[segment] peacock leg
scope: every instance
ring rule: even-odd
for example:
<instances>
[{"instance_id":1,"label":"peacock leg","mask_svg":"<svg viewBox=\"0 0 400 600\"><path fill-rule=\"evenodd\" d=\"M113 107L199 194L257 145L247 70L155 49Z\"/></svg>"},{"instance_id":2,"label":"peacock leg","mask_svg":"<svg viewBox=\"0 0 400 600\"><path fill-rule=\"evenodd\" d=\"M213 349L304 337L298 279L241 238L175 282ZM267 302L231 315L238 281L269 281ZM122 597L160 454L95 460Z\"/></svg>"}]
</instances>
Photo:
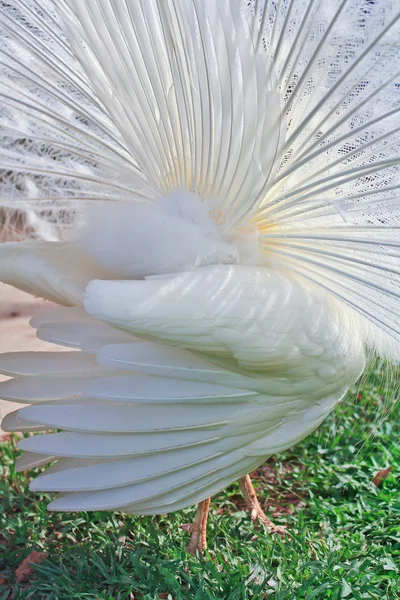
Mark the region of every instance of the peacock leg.
<instances>
[{"instance_id":1,"label":"peacock leg","mask_svg":"<svg viewBox=\"0 0 400 600\"><path fill-rule=\"evenodd\" d=\"M254 523L258 519L266 526L270 533L277 533L284 536L286 532L286 528L282 526L276 526L266 515L262 509L258 500L249 475L246 475L238 480L239 486L247 506L250 512L251 519Z\"/></svg>"},{"instance_id":2,"label":"peacock leg","mask_svg":"<svg viewBox=\"0 0 400 600\"><path fill-rule=\"evenodd\" d=\"M195 555L197 549L199 553L203 553L207 546L206 531L208 515L210 503L210 498L208 498L198 504L195 520L192 524L183 527L192 535L186 549L188 553Z\"/></svg>"}]
</instances>

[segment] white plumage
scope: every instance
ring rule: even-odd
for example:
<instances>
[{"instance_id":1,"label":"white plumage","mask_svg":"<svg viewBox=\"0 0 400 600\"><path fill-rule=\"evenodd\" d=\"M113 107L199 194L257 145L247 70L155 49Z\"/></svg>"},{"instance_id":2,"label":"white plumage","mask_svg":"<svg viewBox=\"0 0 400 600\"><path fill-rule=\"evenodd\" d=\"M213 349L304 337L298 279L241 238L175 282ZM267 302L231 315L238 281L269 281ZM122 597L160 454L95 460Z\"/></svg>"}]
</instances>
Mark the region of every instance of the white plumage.
<instances>
[{"instance_id":1,"label":"white plumage","mask_svg":"<svg viewBox=\"0 0 400 600\"><path fill-rule=\"evenodd\" d=\"M11 431L63 431L23 439L19 469L54 463L31 483L32 489L61 492L49 506L57 510L117 510L144 515L170 512L200 502L190 549L203 549L207 498L238 479L253 514L272 526L252 496L247 474L269 456L295 444L316 428L363 372L367 349L397 361L400 357L399 114L399 11L395 1L343 0L286 0L276 3L260 0L96 0L11 0L0 8L0 107L2 180L1 206L26 208L55 240L3 244L0 250L0 279L62 305L32 319L40 339L78 349L76 353L19 353L0 356L0 371L13 378L0 384L1 397L30 405L8 415L2 426Z\"/></svg>"}]
</instances>

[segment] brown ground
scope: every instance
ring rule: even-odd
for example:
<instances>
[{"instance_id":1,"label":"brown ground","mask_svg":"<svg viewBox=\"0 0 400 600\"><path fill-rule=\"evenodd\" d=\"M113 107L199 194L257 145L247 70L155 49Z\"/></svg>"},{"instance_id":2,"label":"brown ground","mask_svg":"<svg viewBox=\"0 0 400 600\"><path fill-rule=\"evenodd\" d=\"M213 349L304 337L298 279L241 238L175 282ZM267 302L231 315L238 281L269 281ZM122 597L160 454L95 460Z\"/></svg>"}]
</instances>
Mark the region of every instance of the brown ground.
<instances>
[{"instance_id":1,"label":"brown ground","mask_svg":"<svg viewBox=\"0 0 400 600\"><path fill-rule=\"evenodd\" d=\"M50 304L6 285L0 283L0 353L19 351L30 351L59 350L60 348L37 339L35 335L35 330L29 327L29 321L31 317ZM0 399L0 422L8 412L15 410L21 406ZM0 375L0 382L8 378Z\"/></svg>"}]
</instances>

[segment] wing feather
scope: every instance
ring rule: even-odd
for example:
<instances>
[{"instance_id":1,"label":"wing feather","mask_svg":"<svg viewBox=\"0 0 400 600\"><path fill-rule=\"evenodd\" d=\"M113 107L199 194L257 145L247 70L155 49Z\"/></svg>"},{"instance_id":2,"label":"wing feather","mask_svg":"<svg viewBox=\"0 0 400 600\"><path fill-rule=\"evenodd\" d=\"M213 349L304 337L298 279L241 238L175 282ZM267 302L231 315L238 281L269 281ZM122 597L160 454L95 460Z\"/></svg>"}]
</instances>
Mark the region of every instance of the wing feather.
<instances>
[{"instance_id":1,"label":"wing feather","mask_svg":"<svg viewBox=\"0 0 400 600\"><path fill-rule=\"evenodd\" d=\"M186 402L157 407L157 423L149 420L149 406L131 405L127 406L99 405L94 412L92 405L74 405L36 406L21 409L21 417L46 425L49 429L61 428L65 430L107 433L137 433L157 431L205 429L226 424L230 413L234 408L230 405L219 405L215 396L216 405L209 405L205 411L203 405L191 406Z\"/></svg>"},{"instance_id":2,"label":"wing feather","mask_svg":"<svg viewBox=\"0 0 400 600\"><path fill-rule=\"evenodd\" d=\"M38 327L37 334L38 338L51 343L68 347L87 350L90 348L94 351L99 344L101 348L105 343L111 344L124 343L131 343L135 342L135 337L126 332L120 331L103 323L97 321L88 323L75 322L65 323L46 323Z\"/></svg>"},{"instance_id":3,"label":"wing feather","mask_svg":"<svg viewBox=\"0 0 400 600\"><path fill-rule=\"evenodd\" d=\"M24 452L22 456L18 457L16 463L16 471L21 472L40 467L56 460L56 457L41 454L37 454L29 452Z\"/></svg>"},{"instance_id":4,"label":"wing feather","mask_svg":"<svg viewBox=\"0 0 400 600\"><path fill-rule=\"evenodd\" d=\"M239 461L237 453L215 459L211 468L207 463L198 464L186 469L169 472L152 480L113 489L93 492L80 492L72 494L62 494L50 504L49 508L57 510L108 510L118 502L117 510L126 509L141 515L140 507L135 509L135 505L145 505L149 502L159 501L166 494L170 502L191 494L203 495L200 499L207 497L207 492L211 484L221 485L221 475L225 473L225 480L230 476L230 481L235 480L238 467L242 469L251 464L250 458Z\"/></svg>"},{"instance_id":5,"label":"wing feather","mask_svg":"<svg viewBox=\"0 0 400 600\"><path fill-rule=\"evenodd\" d=\"M40 377L23 377L0 382L0 398L14 402L29 403L52 400L72 396L78 396L82 394L88 379L68 376L64 378Z\"/></svg>"},{"instance_id":6,"label":"wing feather","mask_svg":"<svg viewBox=\"0 0 400 600\"><path fill-rule=\"evenodd\" d=\"M199 352L210 361L226 367L229 372L242 370L241 375L245 375L247 369L252 372L254 385L254 372L277 379L285 390L285 380L295 385L315 379L321 386L321 380L338 380L346 373L350 374L348 360L352 360L356 374L362 370L364 362L361 334L349 335L352 319L347 309L314 288L308 287L278 271L240 266L205 267L176 276L150 278L144 281L128 281L118 282L94 281L88 286L85 299L85 309L92 315L127 331ZM141 351L149 351L151 346L105 349L99 355L99 360L112 364L111 353L129 353L133 364ZM333 348L337 348L336 361L331 360ZM329 357L331 370L324 363ZM145 353L140 363L146 363Z\"/></svg>"},{"instance_id":7,"label":"wing feather","mask_svg":"<svg viewBox=\"0 0 400 600\"><path fill-rule=\"evenodd\" d=\"M61 457L93 458L102 457L122 457L131 455L164 452L181 448L187 448L200 444L207 444L219 439L218 426L207 431L202 429L191 432L189 437L185 431L155 432L151 434L137 435L90 434L70 432L65 432L36 436L23 440L18 444L21 449L36 453L50 454Z\"/></svg>"},{"instance_id":8,"label":"wing feather","mask_svg":"<svg viewBox=\"0 0 400 600\"><path fill-rule=\"evenodd\" d=\"M2 244L0 256L0 280L33 295L45 298L62 305L71 306L82 303L83 293L89 281L97 277L102 277L102 273L91 261L83 251L69 243L54 242L25 241L16 243L10 242Z\"/></svg>"},{"instance_id":9,"label":"wing feather","mask_svg":"<svg viewBox=\"0 0 400 600\"><path fill-rule=\"evenodd\" d=\"M31 352L20 352L4 353L0 355L0 373L9 376L24 376L43 375L68 374L75 375L80 373L84 373L88 370L93 372L102 368L93 357L86 354L70 352Z\"/></svg>"}]
</instances>

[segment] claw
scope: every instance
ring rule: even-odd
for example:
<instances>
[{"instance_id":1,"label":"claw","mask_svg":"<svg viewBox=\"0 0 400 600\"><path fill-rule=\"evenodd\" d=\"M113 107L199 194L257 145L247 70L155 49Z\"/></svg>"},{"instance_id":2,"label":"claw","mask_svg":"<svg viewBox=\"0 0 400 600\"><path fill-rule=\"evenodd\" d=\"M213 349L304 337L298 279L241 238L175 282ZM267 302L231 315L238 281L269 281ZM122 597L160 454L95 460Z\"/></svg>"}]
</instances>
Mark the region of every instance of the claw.
<instances>
[{"instance_id":1,"label":"claw","mask_svg":"<svg viewBox=\"0 0 400 600\"><path fill-rule=\"evenodd\" d=\"M267 528L271 534L276 533L283 537L288 533L286 527L275 525L266 515L262 509L257 498L256 494L249 475L247 475L238 480L240 489L242 493L247 506L250 512L251 521L261 521Z\"/></svg>"},{"instance_id":2,"label":"claw","mask_svg":"<svg viewBox=\"0 0 400 600\"><path fill-rule=\"evenodd\" d=\"M192 535L186 548L187 552L194 555L203 553L207 547L206 531L208 515L210 504L210 497L198 504L196 515L194 522L181 525L180 528ZM252 484L249 475L244 476L238 482L243 495L250 512L252 522L261 521L266 527L271 534L277 534L281 536L288 534L285 527L275 525L266 515L261 508Z\"/></svg>"},{"instance_id":3,"label":"claw","mask_svg":"<svg viewBox=\"0 0 400 600\"><path fill-rule=\"evenodd\" d=\"M210 498L198 503L198 506L195 521L191 524L185 524L180 527L191 534L190 540L186 548L187 552L193 555L196 555L196 549L201 555L207 547L206 529L210 502Z\"/></svg>"}]
</instances>

